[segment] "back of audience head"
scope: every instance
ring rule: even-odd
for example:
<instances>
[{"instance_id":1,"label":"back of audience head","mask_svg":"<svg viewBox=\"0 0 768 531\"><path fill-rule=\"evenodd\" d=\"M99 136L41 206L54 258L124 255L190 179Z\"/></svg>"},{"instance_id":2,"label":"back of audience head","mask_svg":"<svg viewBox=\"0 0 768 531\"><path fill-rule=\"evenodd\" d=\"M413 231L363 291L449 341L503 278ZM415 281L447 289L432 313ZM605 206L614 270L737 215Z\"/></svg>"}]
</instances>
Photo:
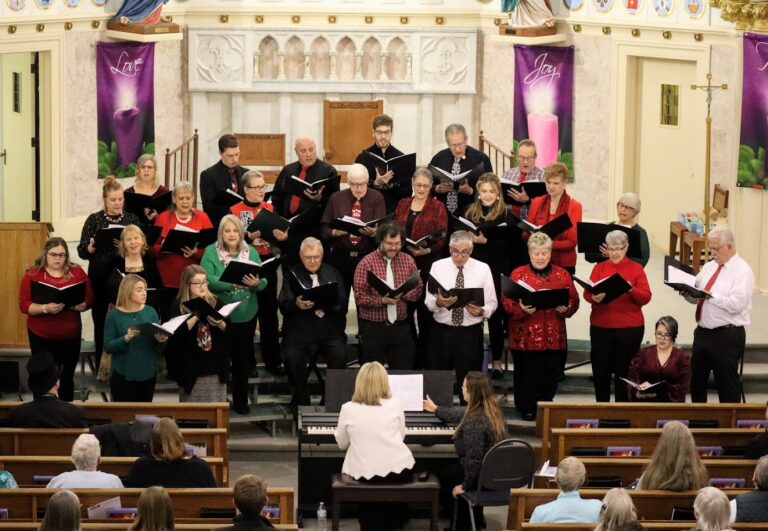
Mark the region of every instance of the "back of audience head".
<instances>
[{"instance_id":1,"label":"back of audience head","mask_svg":"<svg viewBox=\"0 0 768 531\"><path fill-rule=\"evenodd\" d=\"M164 487L154 486L145 489L140 496L137 505L138 513L134 522L129 529L131 531L167 531L175 529L173 509L170 497Z\"/></svg>"},{"instance_id":2,"label":"back of audience head","mask_svg":"<svg viewBox=\"0 0 768 531\"><path fill-rule=\"evenodd\" d=\"M257 475L248 474L243 476L238 479L233 488L233 495L235 507L248 519L255 519L259 517L263 508L267 502L267 483Z\"/></svg>"},{"instance_id":3,"label":"back of audience head","mask_svg":"<svg viewBox=\"0 0 768 531\"><path fill-rule=\"evenodd\" d=\"M696 531L721 531L729 529L730 509L729 500L725 493L714 487L709 486L701 489L698 494L694 502L694 511L697 521Z\"/></svg>"},{"instance_id":4,"label":"back of audience head","mask_svg":"<svg viewBox=\"0 0 768 531\"><path fill-rule=\"evenodd\" d=\"M556 481L561 491L568 492L576 491L584 484L586 477L586 470L584 464L578 458L570 456L564 459L558 464L555 476Z\"/></svg>"},{"instance_id":5,"label":"back of audience head","mask_svg":"<svg viewBox=\"0 0 768 531\"><path fill-rule=\"evenodd\" d=\"M465 419L474 414L482 414L490 424L494 437L497 442L507 438L507 429L492 385L489 378L485 373L478 371L469 371L466 376L464 383L468 394L464 397L467 401L467 406L465 414L460 424L463 424Z\"/></svg>"},{"instance_id":6,"label":"back of audience head","mask_svg":"<svg viewBox=\"0 0 768 531\"><path fill-rule=\"evenodd\" d=\"M642 477L642 488L646 490L667 490L680 491L700 489L708 484L708 474L699 457L693 437L689 429L682 422L672 421L665 424L649 464Z\"/></svg>"},{"instance_id":7,"label":"back of audience head","mask_svg":"<svg viewBox=\"0 0 768 531\"><path fill-rule=\"evenodd\" d=\"M646 531L646 529L638 520L632 520L634 521L629 521L619 525L615 531Z\"/></svg>"},{"instance_id":8,"label":"back of audience head","mask_svg":"<svg viewBox=\"0 0 768 531\"><path fill-rule=\"evenodd\" d=\"M363 364L359 370L355 382L355 388L351 401L365 405L380 405L380 400L384 398L391 398L391 392L389 384L387 370L378 362L374 361Z\"/></svg>"},{"instance_id":9,"label":"back of audience head","mask_svg":"<svg viewBox=\"0 0 768 531\"><path fill-rule=\"evenodd\" d=\"M80 531L81 504L77 496L72 492L68 490L62 490L52 495L49 500L45 511L45 515L38 531Z\"/></svg>"},{"instance_id":10,"label":"back of audience head","mask_svg":"<svg viewBox=\"0 0 768 531\"><path fill-rule=\"evenodd\" d=\"M760 490L764 491L768 491L768 454L759 459L754 471L753 478L754 483L756 487Z\"/></svg>"},{"instance_id":11,"label":"back of audience head","mask_svg":"<svg viewBox=\"0 0 768 531\"><path fill-rule=\"evenodd\" d=\"M99 440L92 434L81 434L76 440L72 447L71 454L71 458L76 470L83 471L96 471L100 460L101 449Z\"/></svg>"},{"instance_id":12,"label":"back of audience head","mask_svg":"<svg viewBox=\"0 0 768 531\"><path fill-rule=\"evenodd\" d=\"M631 498L625 489L621 488L613 488L608 491L603 499L603 505L600 514L600 519L595 531L617 531L621 526L633 521L637 520L637 513L635 507Z\"/></svg>"},{"instance_id":13,"label":"back of audience head","mask_svg":"<svg viewBox=\"0 0 768 531\"><path fill-rule=\"evenodd\" d=\"M150 453L156 460L170 462L184 458L186 455L186 447L181 432L173 419L165 417L157 421L153 427L150 436Z\"/></svg>"}]
</instances>

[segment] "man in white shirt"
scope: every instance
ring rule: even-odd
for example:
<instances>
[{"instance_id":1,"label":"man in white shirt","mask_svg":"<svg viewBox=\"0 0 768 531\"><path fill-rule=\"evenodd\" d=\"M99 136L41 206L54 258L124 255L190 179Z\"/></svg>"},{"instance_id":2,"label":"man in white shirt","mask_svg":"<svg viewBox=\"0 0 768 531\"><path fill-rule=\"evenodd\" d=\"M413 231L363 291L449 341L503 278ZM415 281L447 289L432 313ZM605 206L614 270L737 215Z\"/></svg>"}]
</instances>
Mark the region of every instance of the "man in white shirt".
<instances>
[{"instance_id":1,"label":"man in white shirt","mask_svg":"<svg viewBox=\"0 0 768 531\"><path fill-rule=\"evenodd\" d=\"M71 458L76 470L62 473L56 476L48 483L47 488L123 488L122 482L116 475L97 471L97 467L100 461L100 444L97 438L91 434L82 434L76 440L72 448Z\"/></svg>"},{"instance_id":2,"label":"man in white shirt","mask_svg":"<svg viewBox=\"0 0 768 531\"><path fill-rule=\"evenodd\" d=\"M713 371L721 403L741 402L742 390L738 370L745 346L745 326L750 324L751 299L754 286L754 274L750 266L736 252L735 241L732 231L725 227L717 227L710 232L708 247L712 260L703 266L696 278L696 287L711 292L711 298L701 299L685 298L690 302L697 305L696 314L697 327L694 333L691 366L692 373L691 386L691 401L705 403L707 399L707 383L710 371Z\"/></svg>"},{"instance_id":3,"label":"man in white shirt","mask_svg":"<svg viewBox=\"0 0 768 531\"><path fill-rule=\"evenodd\" d=\"M458 300L456 296L446 297L434 286L426 292L425 305L433 315L434 320L430 334L429 350L427 360L429 369L455 370L456 382L461 385L468 371L482 370L483 350L483 321L494 312L498 304L495 292L492 273L486 264L471 258L473 243L471 234L466 231L457 231L451 235L449 243L450 257L434 262L429 275L447 290L455 288L483 288L484 302L482 306L471 303L459 308L449 309ZM465 404L460 392L460 403Z\"/></svg>"}]
</instances>

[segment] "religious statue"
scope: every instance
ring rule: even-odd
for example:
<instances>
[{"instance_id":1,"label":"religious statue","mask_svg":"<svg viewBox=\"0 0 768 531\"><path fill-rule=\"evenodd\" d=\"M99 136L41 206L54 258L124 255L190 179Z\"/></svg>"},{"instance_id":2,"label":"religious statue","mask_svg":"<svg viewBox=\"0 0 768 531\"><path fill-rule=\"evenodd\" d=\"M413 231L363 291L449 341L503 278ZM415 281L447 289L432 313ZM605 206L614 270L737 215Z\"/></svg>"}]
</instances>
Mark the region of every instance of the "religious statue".
<instances>
[{"instance_id":1,"label":"religious statue","mask_svg":"<svg viewBox=\"0 0 768 531\"><path fill-rule=\"evenodd\" d=\"M524 28L545 26L551 28L555 26L556 22L553 15L549 0L501 0L502 12L508 13L509 20L508 25L512 28Z\"/></svg>"},{"instance_id":2,"label":"religious statue","mask_svg":"<svg viewBox=\"0 0 768 531\"><path fill-rule=\"evenodd\" d=\"M151 25L156 25L162 22L169 22L170 18L161 16L161 11L163 6L169 0L124 0L123 4L115 15L113 19L117 21L122 25L134 24Z\"/></svg>"}]
</instances>

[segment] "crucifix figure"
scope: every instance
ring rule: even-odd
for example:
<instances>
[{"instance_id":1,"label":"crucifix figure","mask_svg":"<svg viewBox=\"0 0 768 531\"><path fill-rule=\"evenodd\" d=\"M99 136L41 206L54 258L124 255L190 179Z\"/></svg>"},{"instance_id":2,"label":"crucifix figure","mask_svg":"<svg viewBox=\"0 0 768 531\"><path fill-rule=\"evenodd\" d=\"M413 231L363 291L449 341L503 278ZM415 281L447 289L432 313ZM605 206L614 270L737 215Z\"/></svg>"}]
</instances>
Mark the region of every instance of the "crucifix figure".
<instances>
[{"instance_id":1,"label":"crucifix figure","mask_svg":"<svg viewBox=\"0 0 768 531\"><path fill-rule=\"evenodd\" d=\"M706 75L707 81L707 85L691 85L691 90L702 90L707 93L706 140L705 171L705 191L704 220L704 244L705 259L709 259L708 241L710 218L710 198L711 164L711 126L712 122L711 115L711 105L713 92L720 89L725 90L728 88L728 84L712 85L712 73Z\"/></svg>"}]
</instances>

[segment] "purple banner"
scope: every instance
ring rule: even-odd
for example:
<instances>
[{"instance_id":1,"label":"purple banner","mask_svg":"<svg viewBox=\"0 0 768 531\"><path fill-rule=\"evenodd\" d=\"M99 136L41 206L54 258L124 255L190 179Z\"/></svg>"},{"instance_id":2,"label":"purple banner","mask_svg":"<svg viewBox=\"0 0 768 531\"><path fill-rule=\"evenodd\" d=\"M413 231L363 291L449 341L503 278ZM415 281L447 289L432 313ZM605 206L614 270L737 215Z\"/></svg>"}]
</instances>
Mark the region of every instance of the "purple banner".
<instances>
[{"instance_id":1,"label":"purple banner","mask_svg":"<svg viewBox=\"0 0 768 531\"><path fill-rule=\"evenodd\" d=\"M768 188L768 179L766 175L766 149L768 142L768 36L745 32L743 42L743 81L739 157L737 175L737 186L764 189Z\"/></svg>"},{"instance_id":2,"label":"purple banner","mask_svg":"<svg viewBox=\"0 0 768 531\"><path fill-rule=\"evenodd\" d=\"M98 176L103 179L108 173L114 173L120 178L134 176L137 158L144 153L155 153L154 135L154 43L147 44L118 42L111 43L99 42L97 46L97 109L98 131Z\"/></svg>"},{"instance_id":3,"label":"purple banner","mask_svg":"<svg viewBox=\"0 0 768 531\"><path fill-rule=\"evenodd\" d=\"M568 168L571 180L574 176L573 169L572 127L573 119L573 65L574 51L573 47L560 47L515 45L514 139L515 150L520 140L531 139L537 144L537 158L536 165L543 168L549 164L558 161L564 163Z\"/></svg>"}]
</instances>

